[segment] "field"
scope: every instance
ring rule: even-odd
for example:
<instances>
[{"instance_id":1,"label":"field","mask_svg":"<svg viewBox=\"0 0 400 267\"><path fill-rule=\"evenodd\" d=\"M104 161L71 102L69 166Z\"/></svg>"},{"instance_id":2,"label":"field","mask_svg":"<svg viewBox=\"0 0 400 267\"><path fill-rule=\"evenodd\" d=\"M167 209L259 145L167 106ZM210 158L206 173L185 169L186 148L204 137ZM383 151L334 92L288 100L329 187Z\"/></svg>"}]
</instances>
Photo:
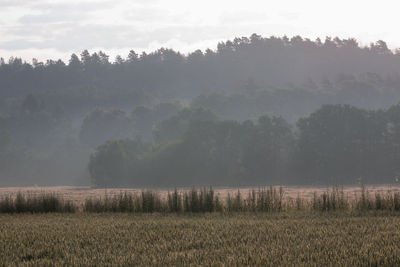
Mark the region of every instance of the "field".
<instances>
[{"instance_id":1,"label":"field","mask_svg":"<svg viewBox=\"0 0 400 267\"><path fill-rule=\"evenodd\" d=\"M400 266L400 189L395 186L370 186L362 189L358 187L330 188L304 187L267 188L263 189L245 188L238 189L222 188L197 190L193 189L168 190L118 189L93 189L86 187L0 188L0 266L150 266L277 266L309 265L326 266Z\"/></svg>"},{"instance_id":2,"label":"field","mask_svg":"<svg viewBox=\"0 0 400 267\"><path fill-rule=\"evenodd\" d=\"M359 216L344 214L306 214L300 213L268 214L207 214L198 216L149 214L143 215L121 214L96 214L76 213L74 214L36 214L0 215L0 263L5 266L44 266L48 265L85 266L120 266L125 265L146 266L150 265L163 266L181 265L206 266L246 266L307 265L330 266L373 266L377 265L400 266L400 217L381 214L366 214Z\"/></svg>"}]
</instances>

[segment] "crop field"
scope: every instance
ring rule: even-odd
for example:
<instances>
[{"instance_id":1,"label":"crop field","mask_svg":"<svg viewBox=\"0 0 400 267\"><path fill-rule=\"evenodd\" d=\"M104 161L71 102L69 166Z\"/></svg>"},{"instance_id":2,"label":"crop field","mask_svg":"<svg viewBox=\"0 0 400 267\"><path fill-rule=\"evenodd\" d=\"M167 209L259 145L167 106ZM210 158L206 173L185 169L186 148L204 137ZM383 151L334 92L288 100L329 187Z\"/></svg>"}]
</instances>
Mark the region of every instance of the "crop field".
<instances>
[{"instance_id":1,"label":"crop field","mask_svg":"<svg viewBox=\"0 0 400 267\"><path fill-rule=\"evenodd\" d=\"M199 188L170 190L122 189L100 189L64 187L32 188L1 188L0 193L0 266L189 266L299 266L303 265L332 266L400 266L400 189L391 185L375 187L313 188L279 187L226 189Z\"/></svg>"},{"instance_id":2,"label":"crop field","mask_svg":"<svg viewBox=\"0 0 400 267\"><path fill-rule=\"evenodd\" d=\"M147 266L151 265L160 266L182 265L203 266L274 266L278 265L359 266L400 266L400 217L382 213L373 213L360 215L342 214L308 214L291 212L276 214L249 214L245 213L227 214L178 215L144 214L140 215L116 213L90 214L85 213L63 214L28 214L0 215L0 263L5 266L40 266L53 265L80 266Z\"/></svg>"}]
</instances>

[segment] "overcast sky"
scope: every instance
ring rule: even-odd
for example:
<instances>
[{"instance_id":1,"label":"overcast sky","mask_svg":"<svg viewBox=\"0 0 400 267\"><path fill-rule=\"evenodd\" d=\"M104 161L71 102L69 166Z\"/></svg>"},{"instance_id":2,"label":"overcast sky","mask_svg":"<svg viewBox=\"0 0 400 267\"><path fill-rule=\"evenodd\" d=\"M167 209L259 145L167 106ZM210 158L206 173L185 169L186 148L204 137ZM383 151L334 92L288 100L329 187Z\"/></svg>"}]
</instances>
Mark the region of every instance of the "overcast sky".
<instances>
[{"instance_id":1,"label":"overcast sky","mask_svg":"<svg viewBox=\"0 0 400 267\"><path fill-rule=\"evenodd\" d=\"M45 0L0 0L0 57L18 56L30 61L33 57L42 60L49 58L55 59L60 58L67 60L72 52L79 53L86 48L90 51L104 50L113 57L119 53L125 58L131 48L137 51L150 51L163 47L173 48L186 53L196 49L215 48L218 41L244 36L250 36L253 32L265 36L290 36L299 35L313 39L326 36L355 37L364 45L381 39L386 41L391 49L400 47L399 20L400 1L340 0L331 1L325 0L248 0L244 1L206 0L199 1L181 0L62 0L55 1Z\"/></svg>"}]
</instances>

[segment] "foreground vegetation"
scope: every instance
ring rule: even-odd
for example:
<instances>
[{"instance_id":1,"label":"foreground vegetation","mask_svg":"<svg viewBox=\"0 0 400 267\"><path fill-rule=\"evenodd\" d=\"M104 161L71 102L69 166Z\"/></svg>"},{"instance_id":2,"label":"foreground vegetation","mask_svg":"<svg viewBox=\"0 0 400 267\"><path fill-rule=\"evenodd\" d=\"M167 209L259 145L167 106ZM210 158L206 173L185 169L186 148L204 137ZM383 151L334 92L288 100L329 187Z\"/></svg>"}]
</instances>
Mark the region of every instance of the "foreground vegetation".
<instances>
[{"instance_id":1,"label":"foreground vegetation","mask_svg":"<svg viewBox=\"0 0 400 267\"><path fill-rule=\"evenodd\" d=\"M400 265L400 247L398 246L400 217L381 214L368 214L361 216L353 216L345 213L319 214L307 214L300 213L262 214L248 214L238 213L229 215L217 214L208 214L200 216L148 214L144 215L137 215L118 213L113 215L80 213L73 214L11 215L0 215L0 260L4 266L34 265L39 266L49 265L110 266L147 266L151 265L160 266L192 265L203 266L214 265L287 266L300 265L339 266L373 266L377 265L396 266Z\"/></svg>"},{"instance_id":2,"label":"foreground vegetation","mask_svg":"<svg viewBox=\"0 0 400 267\"><path fill-rule=\"evenodd\" d=\"M14 196L10 195L0 196L0 213L47 213L51 212L68 213L79 211L92 213L113 212L144 213L210 213L214 212L225 213L240 212L271 213L300 211L307 212L354 212L387 211L395 213L400 212L400 192L392 191L370 193L366 187L362 186L359 193L355 192L351 195L345 193L343 188L334 187L322 193L314 192L312 199L299 196L295 198L286 195L282 187L272 187L252 189L245 194L239 190L235 193L222 196L211 188L184 190L176 190L164 194L160 191L145 190L140 192L124 192L108 195L106 191L103 197L89 197L82 203L65 200L60 196L54 193L24 194L20 192Z\"/></svg>"}]
</instances>

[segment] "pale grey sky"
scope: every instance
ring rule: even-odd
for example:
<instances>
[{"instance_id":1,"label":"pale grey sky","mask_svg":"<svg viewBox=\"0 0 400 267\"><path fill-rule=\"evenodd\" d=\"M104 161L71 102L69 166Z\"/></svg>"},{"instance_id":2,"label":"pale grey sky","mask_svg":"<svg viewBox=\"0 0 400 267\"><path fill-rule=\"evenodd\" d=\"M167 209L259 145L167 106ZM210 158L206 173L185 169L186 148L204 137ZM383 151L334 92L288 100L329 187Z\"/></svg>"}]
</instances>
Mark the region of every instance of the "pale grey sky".
<instances>
[{"instance_id":1,"label":"pale grey sky","mask_svg":"<svg viewBox=\"0 0 400 267\"><path fill-rule=\"evenodd\" d=\"M320 0L282 0L278 1L256 0L239 1L213 0L193 1L185 0L31 0L0 0L0 57L20 56L29 61L35 57L41 60L61 58L67 60L72 52L79 53L85 49L92 51L103 50L113 57L120 53L124 58L130 49L138 51L151 51L161 47L173 48L185 53L196 49L215 48L218 41L249 35L256 33L265 36L290 36L299 35L313 39L319 37L323 39L327 36L346 38L351 37L357 38L361 44L365 45L380 39L385 40L391 49L400 47L400 36L398 32L400 1L390 0L371 1L347 0L324 1Z\"/></svg>"}]
</instances>

